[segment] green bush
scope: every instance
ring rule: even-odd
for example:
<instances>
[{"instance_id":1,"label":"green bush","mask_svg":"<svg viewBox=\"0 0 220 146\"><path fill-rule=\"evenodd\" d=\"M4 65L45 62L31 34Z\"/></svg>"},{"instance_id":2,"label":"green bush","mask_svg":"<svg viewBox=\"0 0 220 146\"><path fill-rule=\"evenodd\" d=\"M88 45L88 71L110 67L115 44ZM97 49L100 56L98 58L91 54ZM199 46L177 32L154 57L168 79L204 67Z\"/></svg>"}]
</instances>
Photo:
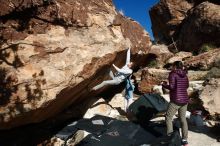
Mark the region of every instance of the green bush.
<instances>
[{"instance_id":1,"label":"green bush","mask_svg":"<svg viewBox=\"0 0 220 146\"><path fill-rule=\"evenodd\" d=\"M216 48L217 47L212 44L206 43L208 44L203 44L199 51L199 54L206 52L207 52Z\"/></svg>"},{"instance_id":2,"label":"green bush","mask_svg":"<svg viewBox=\"0 0 220 146\"><path fill-rule=\"evenodd\" d=\"M158 63L157 64L157 60L151 60L148 64L147 66L153 68L153 67L157 67Z\"/></svg>"}]
</instances>

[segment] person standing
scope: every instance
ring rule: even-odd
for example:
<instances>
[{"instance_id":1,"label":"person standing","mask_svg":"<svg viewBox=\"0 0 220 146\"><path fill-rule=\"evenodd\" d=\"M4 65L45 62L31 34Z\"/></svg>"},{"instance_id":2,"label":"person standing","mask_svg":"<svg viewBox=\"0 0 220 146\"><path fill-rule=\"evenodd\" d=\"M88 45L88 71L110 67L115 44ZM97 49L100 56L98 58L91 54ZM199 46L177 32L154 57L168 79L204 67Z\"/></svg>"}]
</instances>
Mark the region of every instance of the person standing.
<instances>
[{"instance_id":1,"label":"person standing","mask_svg":"<svg viewBox=\"0 0 220 146\"><path fill-rule=\"evenodd\" d=\"M187 71L184 69L183 64L181 61L177 61L173 63L172 70L169 74L168 81L169 79L169 84L166 83L168 82L162 82L162 87L169 90L170 92L170 101L166 114L166 119L167 133L168 135L172 133L173 131L173 122L172 124L173 117L178 110L178 112L179 118L181 123L182 139L182 143L184 146L188 145L187 139L188 137L188 125L186 119L186 114L187 108L189 101L188 92L187 94L187 89L189 86L189 81L187 75Z\"/></svg>"}]
</instances>

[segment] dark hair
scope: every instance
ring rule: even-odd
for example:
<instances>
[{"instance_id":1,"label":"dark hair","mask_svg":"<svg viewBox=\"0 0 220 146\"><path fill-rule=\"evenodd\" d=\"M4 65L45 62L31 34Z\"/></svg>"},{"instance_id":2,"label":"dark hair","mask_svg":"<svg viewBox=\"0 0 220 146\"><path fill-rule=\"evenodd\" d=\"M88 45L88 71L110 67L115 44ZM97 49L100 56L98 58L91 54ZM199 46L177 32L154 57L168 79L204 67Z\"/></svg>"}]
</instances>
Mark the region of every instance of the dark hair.
<instances>
[{"instance_id":1,"label":"dark hair","mask_svg":"<svg viewBox=\"0 0 220 146\"><path fill-rule=\"evenodd\" d=\"M178 69L183 69L183 63L180 61L175 61L173 64L173 66L177 68Z\"/></svg>"}]
</instances>

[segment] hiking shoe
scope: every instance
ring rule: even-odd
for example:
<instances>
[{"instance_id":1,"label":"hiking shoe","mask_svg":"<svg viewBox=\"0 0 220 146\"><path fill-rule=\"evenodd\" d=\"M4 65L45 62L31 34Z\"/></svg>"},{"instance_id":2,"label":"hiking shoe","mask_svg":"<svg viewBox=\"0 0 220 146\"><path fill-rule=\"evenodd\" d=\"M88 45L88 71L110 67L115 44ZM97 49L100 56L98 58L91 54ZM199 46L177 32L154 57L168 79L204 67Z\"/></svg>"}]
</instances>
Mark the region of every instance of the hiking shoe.
<instances>
[{"instance_id":1,"label":"hiking shoe","mask_svg":"<svg viewBox=\"0 0 220 146\"><path fill-rule=\"evenodd\" d=\"M182 146L189 146L187 140L183 139L182 140L181 142Z\"/></svg>"}]
</instances>

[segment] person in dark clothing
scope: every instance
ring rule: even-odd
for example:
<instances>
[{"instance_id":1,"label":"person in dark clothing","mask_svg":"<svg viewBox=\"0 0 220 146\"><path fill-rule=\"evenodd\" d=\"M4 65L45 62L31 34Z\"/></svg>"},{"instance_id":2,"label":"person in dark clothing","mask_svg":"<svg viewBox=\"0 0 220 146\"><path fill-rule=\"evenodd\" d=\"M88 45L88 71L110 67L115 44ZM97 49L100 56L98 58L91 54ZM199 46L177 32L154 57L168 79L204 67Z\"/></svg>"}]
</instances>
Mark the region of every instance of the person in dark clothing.
<instances>
[{"instance_id":1,"label":"person in dark clothing","mask_svg":"<svg viewBox=\"0 0 220 146\"><path fill-rule=\"evenodd\" d=\"M173 131L173 125L172 123L173 117L178 110L178 112L181 124L182 138L182 144L186 146L188 144L187 140L188 136L188 127L185 115L186 115L187 108L189 100L187 89L189 86L189 81L187 75L187 71L184 69L183 64L181 61L177 61L173 63L173 67L171 72L169 74L168 81L169 79L169 84L165 83L167 82L162 82L162 87L169 90L170 92L170 102L166 113L166 117L167 133L168 135L172 133Z\"/></svg>"}]
</instances>

